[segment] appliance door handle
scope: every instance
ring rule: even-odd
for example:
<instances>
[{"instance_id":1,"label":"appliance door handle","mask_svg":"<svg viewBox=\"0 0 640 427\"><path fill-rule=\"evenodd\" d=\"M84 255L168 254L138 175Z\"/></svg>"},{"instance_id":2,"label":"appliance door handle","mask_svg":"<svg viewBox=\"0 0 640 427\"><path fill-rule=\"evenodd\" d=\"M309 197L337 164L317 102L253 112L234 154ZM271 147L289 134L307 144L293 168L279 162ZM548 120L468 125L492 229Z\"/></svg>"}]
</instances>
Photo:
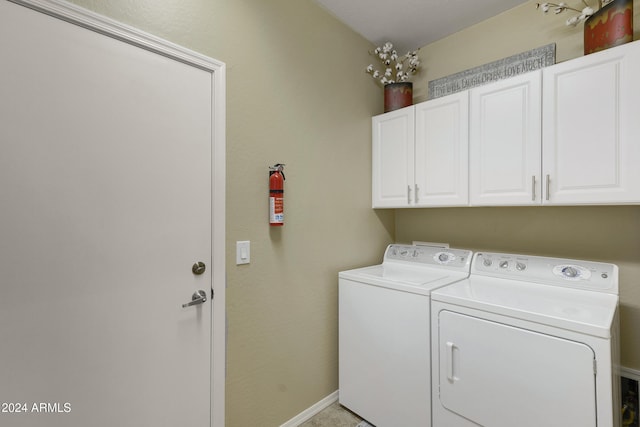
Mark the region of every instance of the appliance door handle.
<instances>
[{"instance_id":1,"label":"appliance door handle","mask_svg":"<svg viewBox=\"0 0 640 427\"><path fill-rule=\"evenodd\" d=\"M453 361L454 355L454 351L456 347L453 342L447 342L446 345L447 349L446 350L446 373L448 381L453 382L455 381L454 372L454 365Z\"/></svg>"}]
</instances>

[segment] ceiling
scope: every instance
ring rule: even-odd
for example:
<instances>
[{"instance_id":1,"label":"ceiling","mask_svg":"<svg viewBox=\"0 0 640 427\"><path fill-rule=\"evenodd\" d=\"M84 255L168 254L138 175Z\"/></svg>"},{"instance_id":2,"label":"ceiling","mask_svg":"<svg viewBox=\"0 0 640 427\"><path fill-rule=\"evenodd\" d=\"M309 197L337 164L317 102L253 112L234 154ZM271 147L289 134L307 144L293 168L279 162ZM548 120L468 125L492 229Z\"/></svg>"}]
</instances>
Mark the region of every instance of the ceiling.
<instances>
[{"instance_id":1,"label":"ceiling","mask_svg":"<svg viewBox=\"0 0 640 427\"><path fill-rule=\"evenodd\" d=\"M391 41L399 52L414 50L526 2L529 0L314 0L320 5L358 33L378 47L387 41Z\"/></svg>"}]
</instances>

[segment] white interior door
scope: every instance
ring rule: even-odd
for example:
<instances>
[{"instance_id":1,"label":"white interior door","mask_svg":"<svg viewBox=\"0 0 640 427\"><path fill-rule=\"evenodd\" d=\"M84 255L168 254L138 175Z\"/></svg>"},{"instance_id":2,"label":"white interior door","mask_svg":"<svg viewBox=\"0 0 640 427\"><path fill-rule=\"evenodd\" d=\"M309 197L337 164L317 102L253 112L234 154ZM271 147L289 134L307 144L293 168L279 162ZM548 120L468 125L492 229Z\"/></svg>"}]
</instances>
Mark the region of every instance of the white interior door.
<instances>
[{"instance_id":1,"label":"white interior door","mask_svg":"<svg viewBox=\"0 0 640 427\"><path fill-rule=\"evenodd\" d=\"M0 201L0 402L7 403L0 414L1 426L209 426L211 415L212 163L212 73L5 1L0 1ZM205 291L207 303L183 308L197 290ZM209 267L201 276L192 273L192 263L202 261Z\"/></svg>"}]
</instances>

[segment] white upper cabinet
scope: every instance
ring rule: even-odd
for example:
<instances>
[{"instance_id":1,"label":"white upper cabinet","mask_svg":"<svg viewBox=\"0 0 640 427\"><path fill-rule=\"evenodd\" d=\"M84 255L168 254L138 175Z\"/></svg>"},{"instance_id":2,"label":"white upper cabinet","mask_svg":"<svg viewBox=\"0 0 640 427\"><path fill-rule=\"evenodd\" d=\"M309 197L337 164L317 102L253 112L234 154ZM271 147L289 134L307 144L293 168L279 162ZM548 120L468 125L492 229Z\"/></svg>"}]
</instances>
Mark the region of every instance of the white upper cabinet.
<instances>
[{"instance_id":1,"label":"white upper cabinet","mask_svg":"<svg viewBox=\"0 0 640 427\"><path fill-rule=\"evenodd\" d=\"M391 207L404 207L409 206L412 191L414 184L414 105L373 117L372 122L372 204L374 208Z\"/></svg>"},{"instance_id":2,"label":"white upper cabinet","mask_svg":"<svg viewBox=\"0 0 640 427\"><path fill-rule=\"evenodd\" d=\"M377 116L373 118L373 207L495 206L538 205L640 204L640 40L538 70Z\"/></svg>"},{"instance_id":3,"label":"white upper cabinet","mask_svg":"<svg viewBox=\"0 0 640 427\"><path fill-rule=\"evenodd\" d=\"M470 205L528 205L539 204L541 199L541 149L541 71L536 71L483 86L470 90Z\"/></svg>"},{"instance_id":4,"label":"white upper cabinet","mask_svg":"<svg viewBox=\"0 0 640 427\"><path fill-rule=\"evenodd\" d=\"M414 200L415 206L463 206L468 204L468 92L463 92L415 105L415 177Z\"/></svg>"},{"instance_id":5,"label":"white upper cabinet","mask_svg":"<svg viewBox=\"0 0 640 427\"><path fill-rule=\"evenodd\" d=\"M463 92L401 109L373 117L373 175L373 198L372 203L374 208L395 207L415 207L464 206L468 204L468 92Z\"/></svg>"},{"instance_id":6,"label":"white upper cabinet","mask_svg":"<svg viewBox=\"0 0 640 427\"><path fill-rule=\"evenodd\" d=\"M544 203L559 204L619 204L640 202L640 44L635 42L545 68L543 75L543 151Z\"/></svg>"}]
</instances>

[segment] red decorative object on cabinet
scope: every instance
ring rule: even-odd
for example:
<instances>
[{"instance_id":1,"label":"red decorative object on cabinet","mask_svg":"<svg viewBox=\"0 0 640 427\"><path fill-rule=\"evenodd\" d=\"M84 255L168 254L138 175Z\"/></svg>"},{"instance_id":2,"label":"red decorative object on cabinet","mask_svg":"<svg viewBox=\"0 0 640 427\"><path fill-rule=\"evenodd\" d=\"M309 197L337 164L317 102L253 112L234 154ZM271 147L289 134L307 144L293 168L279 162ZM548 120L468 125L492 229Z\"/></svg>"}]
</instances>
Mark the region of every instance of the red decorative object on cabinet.
<instances>
[{"instance_id":1,"label":"red decorative object on cabinet","mask_svg":"<svg viewBox=\"0 0 640 427\"><path fill-rule=\"evenodd\" d=\"M389 83L384 86L384 113L408 106L413 105L413 95L412 90L413 86L412 82L400 82L396 83Z\"/></svg>"},{"instance_id":2,"label":"red decorative object on cabinet","mask_svg":"<svg viewBox=\"0 0 640 427\"><path fill-rule=\"evenodd\" d=\"M633 40L633 0L614 0L604 6L585 21L584 26L584 53L585 55L629 42Z\"/></svg>"}]
</instances>

